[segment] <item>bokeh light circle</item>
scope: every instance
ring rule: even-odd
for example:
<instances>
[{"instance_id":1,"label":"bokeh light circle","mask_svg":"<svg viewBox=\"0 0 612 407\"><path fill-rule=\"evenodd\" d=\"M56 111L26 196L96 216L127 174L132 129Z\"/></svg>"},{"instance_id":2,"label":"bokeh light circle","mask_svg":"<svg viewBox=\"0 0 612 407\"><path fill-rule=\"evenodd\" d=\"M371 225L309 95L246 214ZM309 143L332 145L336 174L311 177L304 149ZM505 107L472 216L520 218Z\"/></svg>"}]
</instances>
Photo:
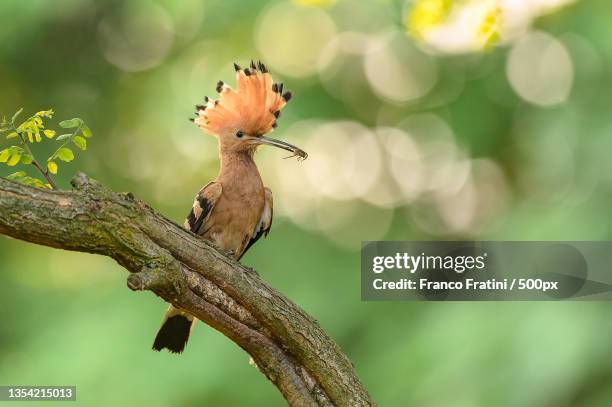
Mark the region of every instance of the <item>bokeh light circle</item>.
<instances>
[{"instance_id":1,"label":"bokeh light circle","mask_svg":"<svg viewBox=\"0 0 612 407\"><path fill-rule=\"evenodd\" d=\"M106 60L123 71L132 72L142 71L153 68L161 63L169 53L174 41L174 23L167 11L154 3L149 3L145 8L141 3L136 2L124 3L119 16L105 18L98 24L98 39L104 56Z\"/></svg>"},{"instance_id":2,"label":"bokeh light circle","mask_svg":"<svg viewBox=\"0 0 612 407\"><path fill-rule=\"evenodd\" d=\"M317 62L322 51L326 45L334 36L336 32L336 27L334 22L324 9L313 7L302 7L286 2L276 4L264 11L257 24L255 39L258 50L270 68L285 75L293 77L305 77L317 72Z\"/></svg>"},{"instance_id":3,"label":"bokeh light circle","mask_svg":"<svg viewBox=\"0 0 612 407\"><path fill-rule=\"evenodd\" d=\"M389 170L391 176L398 188L403 193L403 203L412 202L418 197L425 182L423 162L420 148L410 135L396 128L380 128L376 131L383 142L387 153Z\"/></svg>"},{"instance_id":4,"label":"bokeh light circle","mask_svg":"<svg viewBox=\"0 0 612 407\"><path fill-rule=\"evenodd\" d=\"M510 52L506 68L509 81L512 87L520 97L531 103L542 106L550 106L565 102L569 97L573 83L574 69L570 55L565 45L549 34L539 31L528 34L516 43Z\"/></svg>"},{"instance_id":5,"label":"bokeh light circle","mask_svg":"<svg viewBox=\"0 0 612 407\"><path fill-rule=\"evenodd\" d=\"M389 101L396 102L407 102L425 96L434 86L437 79L437 67L435 61L429 56L418 50L403 34L396 32L391 32L370 40L364 62L365 72L369 84L376 94Z\"/></svg>"}]
</instances>

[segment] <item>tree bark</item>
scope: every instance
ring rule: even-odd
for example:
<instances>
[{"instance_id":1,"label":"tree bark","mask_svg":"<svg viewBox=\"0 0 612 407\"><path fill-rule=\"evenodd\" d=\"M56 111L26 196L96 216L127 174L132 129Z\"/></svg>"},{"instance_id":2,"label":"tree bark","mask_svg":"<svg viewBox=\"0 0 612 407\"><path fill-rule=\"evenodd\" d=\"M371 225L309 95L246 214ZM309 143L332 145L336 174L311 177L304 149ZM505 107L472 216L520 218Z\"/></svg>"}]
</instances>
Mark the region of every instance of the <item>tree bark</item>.
<instances>
[{"instance_id":1,"label":"tree bark","mask_svg":"<svg viewBox=\"0 0 612 407\"><path fill-rule=\"evenodd\" d=\"M149 290L175 306L188 312L225 335L250 354L260 370L280 391L290 406L374 406L374 402L356 375L350 361L316 321L290 300L261 280L255 271L245 267L216 249L213 245L162 216L130 193L116 193L79 172L72 181L74 191L50 191L26 186L0 178L0 233L22 240L56 248L107 255L129 270L128 287L134 291Z\"/></svg>"}]
</instances>

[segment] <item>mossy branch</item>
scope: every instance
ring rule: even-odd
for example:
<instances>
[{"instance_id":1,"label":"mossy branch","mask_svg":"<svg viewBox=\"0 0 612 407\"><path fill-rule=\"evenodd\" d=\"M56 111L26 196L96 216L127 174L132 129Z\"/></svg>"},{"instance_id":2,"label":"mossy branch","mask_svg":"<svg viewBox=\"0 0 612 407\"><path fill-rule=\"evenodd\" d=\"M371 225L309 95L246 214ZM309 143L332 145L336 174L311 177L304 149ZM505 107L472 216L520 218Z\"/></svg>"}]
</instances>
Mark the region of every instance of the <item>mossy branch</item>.
<instances>
[{"instance_id":1,"label":"mossy branch","mask_svg":"<svg viewBox=\"0 0 612 407\"><path fill-rule=\"evenodd\" d=\"M128 287L134 291L149 290L179 308L186 310L222 333L250 354L260 370L279 390L291 406L373 406L374 402L356 375L350 361L316 321L287 298L261 280L258 275L217 250L209 243L162 216L131 194L116 193L81 173L72 180L74 191L49 191L20 184L0 178L0 233L26 241L57 248L105 255L113 258L129 271Z\"/></svg>"}]
</instances>

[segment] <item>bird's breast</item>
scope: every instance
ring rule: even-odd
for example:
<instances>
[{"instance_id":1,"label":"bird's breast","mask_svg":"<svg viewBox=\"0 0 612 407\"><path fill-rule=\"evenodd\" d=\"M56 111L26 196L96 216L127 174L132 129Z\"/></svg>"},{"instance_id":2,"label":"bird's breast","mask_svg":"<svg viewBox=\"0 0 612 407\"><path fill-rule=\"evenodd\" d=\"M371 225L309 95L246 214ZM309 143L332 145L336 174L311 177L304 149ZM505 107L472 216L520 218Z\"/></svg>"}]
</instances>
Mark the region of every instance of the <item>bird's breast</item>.
<instances>
[{"instance_id":1,"label":"bird's breast","mask_svg":"<svg viewBox=\"0 0 612 407\"><path fill-rule=\"evenodd\" d=\"M204 237L212 241L219 247L225 251L230 252L237 258L241 255L251 238L263 210L265 193L262 185L229 185L223 184L223 191L209 218L206 232Z\"/></svg>"}]
</instances>

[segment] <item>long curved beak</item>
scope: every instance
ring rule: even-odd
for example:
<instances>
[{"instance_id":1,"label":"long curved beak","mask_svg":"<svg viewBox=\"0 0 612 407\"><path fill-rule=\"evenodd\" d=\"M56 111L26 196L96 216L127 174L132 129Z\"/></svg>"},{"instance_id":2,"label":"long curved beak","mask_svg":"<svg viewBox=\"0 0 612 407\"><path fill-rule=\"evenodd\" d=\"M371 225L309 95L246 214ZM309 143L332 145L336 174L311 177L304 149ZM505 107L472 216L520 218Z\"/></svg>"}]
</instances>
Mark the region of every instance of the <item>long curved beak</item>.
<instances>
[{"instance_id":1,"label":"long curved beak","mask_svg":"<svg viewBox=\"0 0 612 407\"><path fill-rule=\"evenodd\" d=\"M292 153L293 155L287 158L291 157L296 156L303 160L309 156L306 152L299 148L286 142L266 137L262 136L254 137L252 140L253 143L259 145L265 144L283 149Z\"/></svg>"}]
</instances>

